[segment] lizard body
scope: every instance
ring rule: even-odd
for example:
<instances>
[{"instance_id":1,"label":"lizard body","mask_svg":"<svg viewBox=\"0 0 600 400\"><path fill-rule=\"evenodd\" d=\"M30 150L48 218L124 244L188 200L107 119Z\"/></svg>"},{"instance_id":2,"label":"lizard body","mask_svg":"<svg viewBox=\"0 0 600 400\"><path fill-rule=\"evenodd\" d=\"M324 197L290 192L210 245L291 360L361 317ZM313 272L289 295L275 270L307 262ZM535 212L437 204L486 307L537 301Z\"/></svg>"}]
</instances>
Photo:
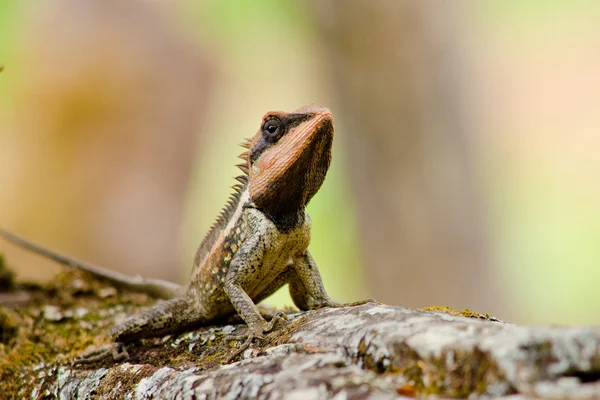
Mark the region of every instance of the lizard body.
<instances>
[{"instance_id":1,"label":"lizard body","mask_svg":"<svg viewBox=\"0 0 600 400\"><path fill-rule=\"evenodd\" d=\"M2 230L0 236L21 246L62 263L86 271L119 287L140 291L168 301L156 305L114 327L110 334L115 343L125 344L141 338L162 336L166 334L182 332L218 321L237 312L250 328L246 347L252 339L272 330L279 317L267 323L255 305L287 283L294 303L300 310L339 305L326 294L318 269L309 251L311 221L304 209L308 202L320 188L330 164L334 130L332 113L324 107L309 105L292 112L270 112L264 116L259 131L242 145L247 150L239 156L244 162L238 166L245 173L236 178L240 183L234 187L234 193L198 248L189 284L184 288L170 282L127 276L66 257Z\"/></svg>"}]
</instances>

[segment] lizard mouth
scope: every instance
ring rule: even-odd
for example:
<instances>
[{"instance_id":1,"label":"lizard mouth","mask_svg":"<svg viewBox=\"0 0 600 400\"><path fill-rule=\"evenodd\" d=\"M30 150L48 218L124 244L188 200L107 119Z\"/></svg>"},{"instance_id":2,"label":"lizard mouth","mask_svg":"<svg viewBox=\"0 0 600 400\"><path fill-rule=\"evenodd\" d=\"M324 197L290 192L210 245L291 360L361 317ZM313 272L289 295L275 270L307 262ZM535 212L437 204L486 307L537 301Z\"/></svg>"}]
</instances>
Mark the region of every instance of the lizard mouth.
<instances>
[{"instance_id":1,"label":"lizard mouth","mask_svg":"<svg viewBox=\"0 0 600 400\"><path fill-rule=\"evenodd\" d=\"M333 116L327 108L315 106L307 106L284 116L289 120L297 118L303 121L293 127L274 145L265 150L253 164L250 171L250 178L249 191L250 197L257 207L273 214L281 214L297 212L302 210L322 185L331 161L331 149L334 135Z\"/></svg>"}]
</instances>

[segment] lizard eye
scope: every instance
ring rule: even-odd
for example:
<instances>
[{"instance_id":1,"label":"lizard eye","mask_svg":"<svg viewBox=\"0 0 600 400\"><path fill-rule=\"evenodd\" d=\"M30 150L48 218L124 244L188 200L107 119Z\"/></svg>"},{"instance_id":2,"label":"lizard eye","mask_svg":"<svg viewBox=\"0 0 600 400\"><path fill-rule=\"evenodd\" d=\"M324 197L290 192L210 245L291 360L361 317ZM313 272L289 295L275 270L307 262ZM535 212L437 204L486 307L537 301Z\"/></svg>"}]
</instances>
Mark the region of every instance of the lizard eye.
<instances>
[{"instance_id":1,"label":"lizard eye","mask_svg":"<svg viewBox=\"0 0 600 400\"><path fill-rule=\"evenodd\" d=\"M271 117L264 121L262 128L264 135L269 139L278 139L282 134L284 129L282 121L276 117Z\"/></svg>"}]
</instances>

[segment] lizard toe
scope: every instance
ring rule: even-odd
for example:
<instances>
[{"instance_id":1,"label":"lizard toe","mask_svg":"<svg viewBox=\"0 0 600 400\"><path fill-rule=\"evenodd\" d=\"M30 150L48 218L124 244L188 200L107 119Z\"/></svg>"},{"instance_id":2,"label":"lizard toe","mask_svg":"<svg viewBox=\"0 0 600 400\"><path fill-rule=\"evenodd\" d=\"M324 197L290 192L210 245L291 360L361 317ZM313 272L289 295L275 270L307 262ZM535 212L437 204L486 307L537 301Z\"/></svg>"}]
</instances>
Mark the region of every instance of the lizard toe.
<instances>
[{"instance_id":1,"label":"lizard toe","mask_svg":"<svg viewBox=\"0 0 600 400\"><path fill-rule=\"evenodd\" d=\"M89 364L97 362L102 361L112 356L113 361L117 362L122 361L129 359L129 355L127 351L124 343L116 342L111 344L97 348L85 353L81 356L74 359L73 365L78 365Z\"/></svg>"},{"instance_id":2,"label":"lizard toe","mask_svg":"<svg viewBox=\"0 0 600 400\"><path fill-rule=\"evenodd\" d=\"M282 311L277 311L273 316L266 328L263 329L263 333L268 333L272 331L279 325L289 320L288 316Z\"/></svg>"},{"instance_id":3,"label":"lizard toe","mask_svg":"<svg viewBox=\"0 0 600 400\"><path fill-rule=\"evenodd\" d=\"M239 340L246 339L240 346L240 347L233 351L228 354L224 361L224 364L228 364L235 360L237 357L250 347L251 344L254 339L259 339L252 330L248 330L248 332L244 335L233 335L226 339L229 340Z\"/></svg>"}]
</instances>

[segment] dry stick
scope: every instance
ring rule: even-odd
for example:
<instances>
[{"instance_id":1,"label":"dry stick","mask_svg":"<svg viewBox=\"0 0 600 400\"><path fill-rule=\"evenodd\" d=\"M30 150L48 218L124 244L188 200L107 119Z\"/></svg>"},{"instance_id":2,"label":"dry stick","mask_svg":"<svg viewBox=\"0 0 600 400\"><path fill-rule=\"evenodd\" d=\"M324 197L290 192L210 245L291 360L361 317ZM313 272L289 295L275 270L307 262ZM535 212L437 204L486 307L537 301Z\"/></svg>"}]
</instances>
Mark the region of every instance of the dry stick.
<instances>
[{"instance_id":1,"label":"dry stick","mask_svg":"<svg viewBox=\"0 0 600 400\"><path fill-rule=\"evenodd\" d=\"M22 248L66 266L84 271L98 278L106 280L118 288L127 289L132 291L145 293L155 298L164 299L170 299L176 297L182 287L177 284L159 279L145 278L138 276L130 276L106 269L102 267L64 255L33 242L0 228L0 236L9 242Z\"/></svg>"}]
</instances>

